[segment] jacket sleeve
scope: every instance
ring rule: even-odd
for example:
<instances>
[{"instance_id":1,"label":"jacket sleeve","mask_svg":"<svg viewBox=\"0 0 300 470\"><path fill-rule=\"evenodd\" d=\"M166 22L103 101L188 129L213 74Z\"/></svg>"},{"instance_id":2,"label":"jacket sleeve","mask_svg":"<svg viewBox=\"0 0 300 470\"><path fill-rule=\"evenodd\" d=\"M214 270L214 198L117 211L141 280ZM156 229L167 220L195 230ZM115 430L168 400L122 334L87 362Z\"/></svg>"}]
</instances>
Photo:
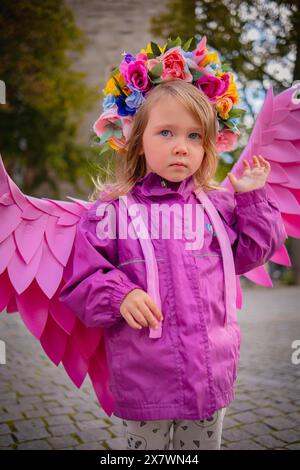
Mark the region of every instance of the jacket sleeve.
<instances>
[{"instance_id":1,"label":"jacket sleeve","mask_svg":"<svg viewBox=\"0 0 300 470\"><path fill-rule=\"evenodd\" d=\"M86 327L110 327L120 321L124 320L120 312L120 306L123 300L130 291L136 288L142 288L129 280L127 275L120 270L116 268L117 260L117 240L107 237L97 238L96 225L100 218L94 219L89 218L89 211L87 211L79 222L77 228L76 237L74 243L74 251L72 261L71 274L61 291L59 297L59 301L63 303L77 315Z\"/></svg>"},{"instance_id":2,"label":"jacket sleeve","mask_svg":"<svg viewBox=\"0 0 300 470\"><path fill-rule=\"evenodd\" d=\"M246 192L237 192L233 194L229 192L223 193L219 199L220 203L217 208L225 222L225 226L231 242L236 270L236 274L243 274L267 262L273 255L284 243L287 237L286 231L281 217L281 213L277 205L268 195L265 186L258 189Z\"/></svg>"}]
</instances>

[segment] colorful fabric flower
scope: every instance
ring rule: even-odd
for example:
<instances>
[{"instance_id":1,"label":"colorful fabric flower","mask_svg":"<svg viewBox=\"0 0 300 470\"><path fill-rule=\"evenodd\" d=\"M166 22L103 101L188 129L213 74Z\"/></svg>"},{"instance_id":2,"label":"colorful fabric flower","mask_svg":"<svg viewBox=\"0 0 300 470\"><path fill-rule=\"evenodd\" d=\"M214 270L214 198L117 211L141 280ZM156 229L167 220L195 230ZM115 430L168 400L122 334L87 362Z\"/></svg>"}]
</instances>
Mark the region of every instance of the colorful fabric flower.
<instances>
[{"instance_id":1,"label":"colorful fabric flower","mask_svg":"<svg viewBox=\"0 0 300 470\"><path fill-rule=\"evenodd\" d=\"M196 81L195 86L201 90L202 90L212 103L216 102L217 97L222 95L226 85L226 82L214 76L208 75L202 77Z\"/></svg>"},{"instance_id":2,"label":"colorful fabric flower","mask_svg":"<svg viewBox=\"0 0 300 470\"><path fill-rule=\"evenodd\" d=\"M216 145L218 152L222 153L221 152L233 150L236 142L239 136L239 133L235 133L227 129L223 129L222 131L218 133L217 141Z\"/></svg>"},{"instance_id":3,"label":"colorful fabric flower","mask_svg":"<svg viewBox=\"0 0 300 470\"><path fill-rule=\"evenodd\" d=\"M118 113L117 106L113 106L115 107L105 110L100 116L93 125L93 129L95 133L100 139L101 144L104 144L106 142L113 143L116 150L124 147L126 140L129 136L132 123L132 118L120 118Z\"/></svg>"},{"instance_id":4,"label":"colorful fabric flower","mask_svg":"<svg viewBox=\"0 0 300 470\"><path fill-rule=\"evenodd\" d=\"M131 107L129 108L137 109L142 105L145 100L145 99L142 93L137 91L134 91L132 94L125 99L127 106Z\"/></svg>"},{"instance_id":5,"label":"colorful fabric flower","mask_svg":"<svg viewBox=\"0 0 300 470\"><path fill-rule=\"evenodd\" d=\"M115 96L111 94L106 95L103 102L103 106L104 110L108 109L114 106L116 101Z\"/></svg>"},{"instance_id":6,"label":"colorful fabric flower","mask_svg":"<svg viewBox=\"0 0 300 470\"><path fill-rule=\"evenodd\" d=\"M207 42L207 38L204 36L198 44L196 48L193 52L194 60L196 64L200 67L203 65L205 57L206 57L207 53L206 44Z\"/></svg>"},{"instance_id":7,"label":"colorful fabric flower","mask_svg":"<svg viewBox=\"0 0 300 470\"><path fill-rule=\"evenodd\" d=\"M148 76L148 71L144 61L140 60L134 60L127 63L123 61L123 66L121 72L126 82L126 84L136 91L145 92L150 88L150 84Z\"/></svg>"},{"instance_id":8,"label":"colorful fabric flower","mask_svg":"<svg viewBox=\"0 0 300 470\"><path fill-rule=\"evenodd\" d=\"M193 77L189 71L185 66L185 60L180 52L179 48L176 47L169 50L160 57L160 59L163 65L163 71L161 75L161 79L165 81L175 79L181 79L190 82L192 82Z\"/></svg>"},{"instance_id":9,"label":"colorful fabric flower","mask_svg":"<svg viewBox=\"0 0 300 470\"><path fill-rule=\"evenodd\" d=\"M216 104L215 105L218 112L221 118L226 120L229 119L229 112L232 108L233 107L233 103L231 99L227 96L224 96L216 100Z\"/></svg>"},{"instance_id":10,"label":"colorful fabric flower","mask_svg":"<svg viewBox=\"0 0 300 470\"><path fill-rule=\"evenodd\" d=\"M124 116L131 115L135 114L136 110L129 106L127 104L124 97L122 96L118 96L116 99L116 103L118 110L119 117L120 116Z\"/></svg>"}]
</instances>

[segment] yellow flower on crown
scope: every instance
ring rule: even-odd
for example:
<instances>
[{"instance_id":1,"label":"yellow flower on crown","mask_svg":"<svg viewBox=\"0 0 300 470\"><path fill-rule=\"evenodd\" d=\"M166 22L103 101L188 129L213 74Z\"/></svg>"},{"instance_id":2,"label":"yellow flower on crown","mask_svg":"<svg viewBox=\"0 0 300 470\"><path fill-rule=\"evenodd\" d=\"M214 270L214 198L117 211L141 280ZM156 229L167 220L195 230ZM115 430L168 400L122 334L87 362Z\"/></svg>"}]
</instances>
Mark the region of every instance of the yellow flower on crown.
<instances>
[{"instance_id":1,"label":"yellow flower on crown","mask_svg":"<svg viewBox=\"0 0 300 470\"><path fill-rule=\"evenodd\" d=\"M237 104L239 102L240 98L236 85L234 81L234 78L232 73L229 73L230 79L229 87L227 91L225 92L224 96L226 96L230 98L232 100L233 104Z\"/></svg>"},{"instance_id":2,"label":"yellow flower on crown","mask_svg":"<svg viewBox=\"0 0 300 470\"><path fill-rule=\"evenodd\" d=\"M204 67L212 63L219 64L221 63L219 59L219 57L217 53L215 52L210 53L208 52L205 57L203 63L201 65Z\"/></svg>"},{"instance_id":3,"label":"yellow flower on crown","mask_svg":"<svg viewBox=\"0 0 300 470\"><path fill-rule=\"evenodd\" d=\"M120 91L116 85L114 78L116 79L120 86L127 96L131 93L127 86L123 76L122 76L120 72L118 72L118 73L109 79L104 90L104 92L105 96L109 94L111 94L115 96L115 97L120 95Z\"/></svg>"},{"instance_id":4,"label":"yellow flower on crown","mask_svg":"<svg viewBox=\"0 0 300 470\"><path fill-rule=\"evenodd\" d=\"M147 54L149 53L153 53L151 45L151 42L148 42L147 47L146 49L141 49L140 52L143 53ZM163 53L165 45L164 47L162 47L158 45L159 48L161 53Z\"/></svg>"}]
</instances>

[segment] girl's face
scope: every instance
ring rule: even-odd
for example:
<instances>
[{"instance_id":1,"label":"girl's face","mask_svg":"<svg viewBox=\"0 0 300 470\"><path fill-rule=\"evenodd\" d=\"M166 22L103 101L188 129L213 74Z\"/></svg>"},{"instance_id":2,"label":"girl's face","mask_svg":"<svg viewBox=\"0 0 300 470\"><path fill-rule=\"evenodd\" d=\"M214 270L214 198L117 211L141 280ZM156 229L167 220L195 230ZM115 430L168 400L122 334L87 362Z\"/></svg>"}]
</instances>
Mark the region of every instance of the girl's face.
<instances>
[{"instance_id":1,"label":"girl's face","mask_svg":"<svg viewBox=\"0 0 300 470\"><path fill-rule=\"evenodd\" d=\"M199 123L187 109L178 101L174 98L168 96L155 103L151 109L149 115L149 119L142 138L142 151L145 155L147 169L147 173L154 172L167 180L174 182L179 182L194 174L199 168L201 164L205 153L202 142L202 131ZM183 165L175 165L179 163Z\"/></svg>"}]
</instances>

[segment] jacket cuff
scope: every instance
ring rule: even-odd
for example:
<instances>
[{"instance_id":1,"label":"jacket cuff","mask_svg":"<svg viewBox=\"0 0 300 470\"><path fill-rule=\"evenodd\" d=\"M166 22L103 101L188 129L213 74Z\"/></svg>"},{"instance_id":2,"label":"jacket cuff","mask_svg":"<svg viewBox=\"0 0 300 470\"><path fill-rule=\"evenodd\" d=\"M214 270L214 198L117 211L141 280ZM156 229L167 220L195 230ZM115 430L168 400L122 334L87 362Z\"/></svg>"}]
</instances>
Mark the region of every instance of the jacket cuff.
<instances>
[{"instance_id":1,"label":"jacket cuff","mask_svg":"<svg viewBox=\"0 0 300 470\"><path fill-rule=\"evenodd\" d=\"M126 295L134 289L141 289L141 287L140 287L128 280L123 280L113 291L111 295L111 307L113 311L114 316L117 318L122 316L120 312L120 307Z\"/></svg>"},{"instance_id":2,"label":"jacket cuff","mask_svg":"<svg viewBox=\"0 0 300 470\"><path fill-rule=\"evenodd\" d=\"M242 207L247 207L250 205L256 204L258 203L267 201L267 194L266 189L267 188L264 187L245 192L234 192L237 206Z\"/></svg>"}]
</instances>

